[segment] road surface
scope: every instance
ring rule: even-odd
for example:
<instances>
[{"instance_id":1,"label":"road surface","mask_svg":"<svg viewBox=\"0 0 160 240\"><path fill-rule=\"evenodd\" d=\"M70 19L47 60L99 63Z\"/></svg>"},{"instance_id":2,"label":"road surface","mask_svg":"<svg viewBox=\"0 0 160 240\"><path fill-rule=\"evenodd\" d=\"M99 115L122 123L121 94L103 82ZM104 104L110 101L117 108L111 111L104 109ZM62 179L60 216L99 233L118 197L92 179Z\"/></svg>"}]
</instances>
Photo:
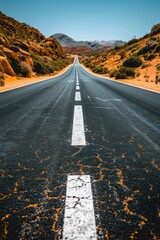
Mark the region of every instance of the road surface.
<instances>
[{"instance_id":1,"label":"road surface","mask_svg":"<svg viewBox=\"0 0 160 240\"><path fill-rule=\"evenodd\" d=\"M160 94L133 87L92 75L81 66L76 58L73 65L62 75L52 79L6 92L0 94L0 183L1 189L0 194L0 239L15 240L19 239L26 240L77 239L81 240L96 239L124 240L133 239L160 239ZM73 225L77 221L82 222L82 228L77 231ZM91 216L90 226L84 225ZM67 211L68 200L72 206ZM77 218L75 210L81 212ZM87 188L79 190L80 185ZM91 231L86 233L89 226ZM72 237L68 234L72 230ZM72 192L73 188L78 191ZM67 222L70 218L71 222Z\"/></svg>"}]
</instances>

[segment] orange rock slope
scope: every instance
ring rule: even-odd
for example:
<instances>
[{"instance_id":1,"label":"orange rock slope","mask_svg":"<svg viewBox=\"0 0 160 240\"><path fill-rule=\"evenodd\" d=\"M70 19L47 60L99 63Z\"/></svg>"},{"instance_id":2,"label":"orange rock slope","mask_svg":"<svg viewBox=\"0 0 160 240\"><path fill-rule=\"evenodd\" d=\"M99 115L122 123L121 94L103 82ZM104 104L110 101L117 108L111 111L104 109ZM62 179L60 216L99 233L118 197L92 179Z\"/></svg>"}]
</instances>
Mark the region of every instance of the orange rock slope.
<instances>
[{"instance_id":1,"label":"orange rock slope","mask_svg":"<svg viewBox=\"0 0 160 240\"><path fill-rule=\"evenodd\" d=\"M31 27L24 23L19 22L10 17L8 17L1 12L0 13L0 74L7 74L11 76L15 76L16 75L26 77L31 77L34 72L38 74L52 73L55 71L54 66L54 61L65 58L63 49L60 45L55 39L51 38L47 38L36 29Z\"/></svg>"}]
</instances>

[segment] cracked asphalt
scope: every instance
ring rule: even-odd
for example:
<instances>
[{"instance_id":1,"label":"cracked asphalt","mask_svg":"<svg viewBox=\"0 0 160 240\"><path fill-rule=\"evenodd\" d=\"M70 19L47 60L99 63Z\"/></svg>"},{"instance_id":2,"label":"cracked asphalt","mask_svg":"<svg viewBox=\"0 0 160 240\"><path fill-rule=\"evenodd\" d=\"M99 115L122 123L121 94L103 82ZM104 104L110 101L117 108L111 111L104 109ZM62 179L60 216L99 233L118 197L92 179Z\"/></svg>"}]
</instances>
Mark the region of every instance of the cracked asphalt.
<instances>
[{"instance_id":1,"label":"cracked asphalt","mask_svg":"<svg viewBox=\"0 0 160 240\"><path fill-rule=\"evenodd\" d=\"M53 79L6 92L0 94L0 223L0 240L47 240L63 238L63 227L66 192L67 176L71 174L78 175L86 174L91 176L96 219L97 239L121 240L136 239L160 239L160 103L160 94L136 88L95 76L88 73L76 62L67 72L60 76ZM74 104L82 104L87 145L79 147L71 146ZM82 99L80 103L75 103L76 75L76 70L78 74L80 90Z\"/></svg>"}]
</instances>

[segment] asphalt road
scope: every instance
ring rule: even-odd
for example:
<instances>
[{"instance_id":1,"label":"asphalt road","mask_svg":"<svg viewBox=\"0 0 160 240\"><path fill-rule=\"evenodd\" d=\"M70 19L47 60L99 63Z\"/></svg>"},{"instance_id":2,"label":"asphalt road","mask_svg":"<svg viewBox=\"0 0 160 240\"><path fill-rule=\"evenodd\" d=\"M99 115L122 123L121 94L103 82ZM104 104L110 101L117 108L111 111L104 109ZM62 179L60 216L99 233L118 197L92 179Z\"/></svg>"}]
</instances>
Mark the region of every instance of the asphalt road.
<instances>
[{"instance_id":1,"label":"asphalt road","mask_svg":"<svg viewBox=\"0 0 160 240\"><path fill-rule=\"evenodd\" d=\"M76 61L67 72L60 76L52 79L6 92L0 94L0 226L0 239L15 240L42 240L61 239L63 235L63 230L67 175L90 175L91 179L97 232L97 239L123 240L134 239L160 239L160 94L129 86L114 81L106 80L90 74ZM74 109L74 105L81 105L83 110L86 146L72 146L71 141ZM81 99L75 102L76 83L78 77Z\"/></svg>"}]
</instances>

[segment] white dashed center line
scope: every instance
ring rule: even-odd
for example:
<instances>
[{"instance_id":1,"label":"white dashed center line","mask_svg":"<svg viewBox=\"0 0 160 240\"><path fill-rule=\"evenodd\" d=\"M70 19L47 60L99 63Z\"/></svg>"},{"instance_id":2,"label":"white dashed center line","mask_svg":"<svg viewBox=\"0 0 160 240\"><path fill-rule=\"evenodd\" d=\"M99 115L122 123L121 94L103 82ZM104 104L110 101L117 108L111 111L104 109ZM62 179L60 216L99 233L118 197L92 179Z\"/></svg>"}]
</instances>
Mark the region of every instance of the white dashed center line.
<instances>
[{"instance_id":1,"label":"white dashed center line","mask_svg":"<svg viewBox=\"0 0 160 240\"><path fill-rule=\"evenodd\" d=\"M67 187L66 197L65 212L64 224L63 233L63 239L72 240L97 240L96 231L95 216L93 204L93 200L91 186L91 180L89 175L81 175L83 176L75 175L70 175L68 176Z\"/></svg>"},{"instance_id":2,"label":"white dashed center line","mask_svg":"<svg viewBox=\"0 0 160 240\"><path fill-rule=\"evenodd\" d=\"M81 96L80 92L76 92L75 95L75 101L81 101Z\"/></svg>"},{"instance_id":3,"label":"white dashed center line","mask_svg":"<svg viewBox=\"0 0 160 240\"><path fill-rule=\"evenodd\" d=\"M97 238L96 229L95 216L93 204L93 200L91 186L91 180L89 175L68 175L67 185L66 198L65 207L65 211L63 231L63 240L96 240ZM84 125L83 114L83 110L81 105L75 105L74 108L72 135L71 146L85 146L86 144ZM77 71L76 73L76 84L75 101L81 101L81 96Z\"/></svg>"},{"instance_id":4,"label":"white dashed center line","mask_svg":"<svg viewBox=\"0 0 160 240\"><path fill-rule=\"evenodd\" d=\"M78 78L78 73L76 73L76 81L78 82L79 81Z\"/></svg>"},{"instance_id":5,"label":"white dashed center line","mask_svg":"<svg viewBox=\"0 0 160 240\"><path fill-rule=\"evenodd\" d=\"M71 145L74 146L85 146L86 144L85 136L84 125L83 115L82 106L80 105L75 105L74 108L73 126L72 133L72 138Z\"/></svg>"}]
</instances>

